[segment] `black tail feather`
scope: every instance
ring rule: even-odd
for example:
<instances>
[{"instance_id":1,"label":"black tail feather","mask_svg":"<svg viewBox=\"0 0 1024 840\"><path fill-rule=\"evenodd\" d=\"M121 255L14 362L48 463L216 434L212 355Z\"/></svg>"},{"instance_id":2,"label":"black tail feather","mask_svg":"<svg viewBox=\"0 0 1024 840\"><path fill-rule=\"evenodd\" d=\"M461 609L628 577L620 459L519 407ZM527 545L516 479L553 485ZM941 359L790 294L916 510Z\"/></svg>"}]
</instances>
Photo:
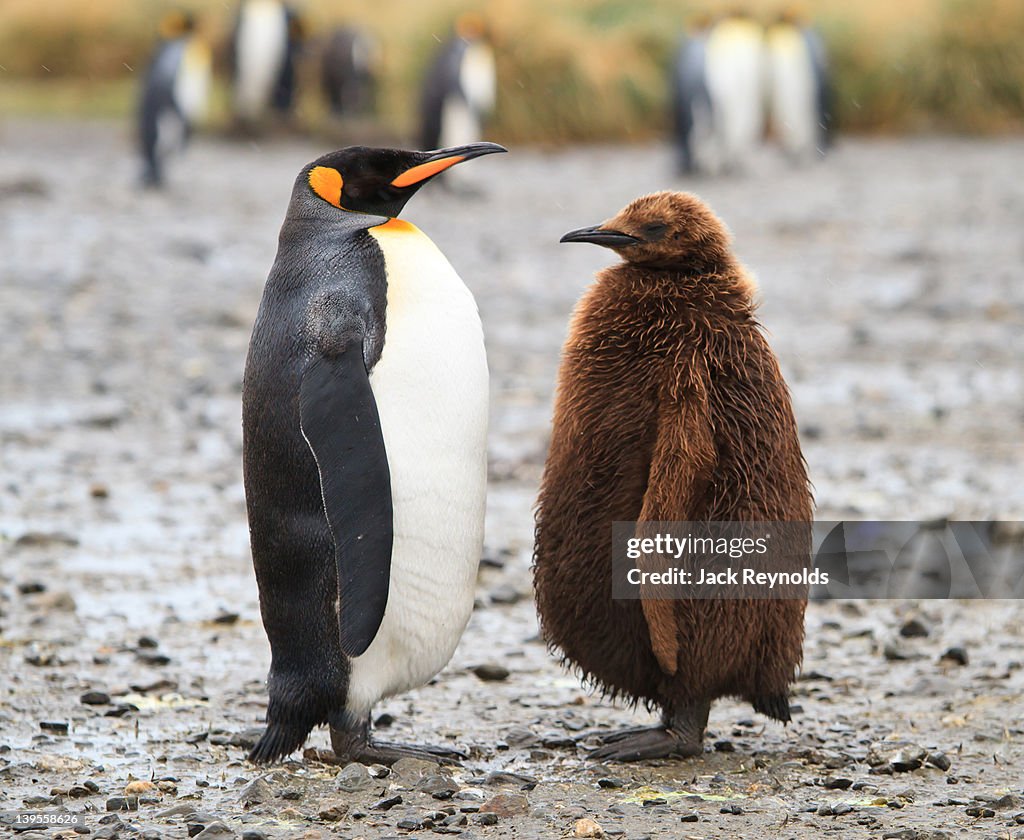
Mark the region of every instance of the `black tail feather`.
<instances>
[{"instance_id":1,"label":"black tail feather","mask_svg":"<svg viewBox=\"0 0 1024 840\"><path fill-rule=\"evenodd\" d=\"M249 754L248 759L255 764L266 764L288 755L301 747L306 740L313 726L277 723L271 723Z\"/></svg>"},{"instance_id":2,"label":"black tail feather","mask_svg":"<svg viewBox=\"0 0 1024 840\"><path fill-rule=\"evenodd\" d=\"M754 710L771 718L784 723L790 722L791 718L788 696L784 694L776 694L774 695L761 696L753 698L752 703Z\"/></svg>"}]
</instances>

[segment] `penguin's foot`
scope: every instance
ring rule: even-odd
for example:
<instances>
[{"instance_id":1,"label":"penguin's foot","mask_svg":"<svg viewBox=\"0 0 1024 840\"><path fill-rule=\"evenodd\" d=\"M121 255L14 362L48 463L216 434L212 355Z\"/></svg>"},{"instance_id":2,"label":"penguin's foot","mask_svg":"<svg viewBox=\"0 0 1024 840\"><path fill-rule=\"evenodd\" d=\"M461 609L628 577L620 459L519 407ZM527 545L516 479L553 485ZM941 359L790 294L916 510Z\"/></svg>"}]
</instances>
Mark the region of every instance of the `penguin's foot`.
<instances>
[{"instance_id":1,"label":"penguin's foot","mask_svg":"<svg viewBox=\"0 0 1024 840\"><path fill-rule=\"evenodd\" d=\"M578 739L577 737L577 742L584 741L595 737L601 746L616 743L631 737L648 733L652 731L660 731L666 728L662 725L655 726L629 727L611 732L605 732L599 731L586 733Z\"/></svg>"},{"instance_id":2,"label":"penguin's foot","mask_svg":"<svg viewBox=\"0 0 1024 840\"><path fill-rule=\"evenodd\" d=\"M695 705L664 712L661 726L632 728L610 733L601 739L602 746L592 751L588 757L596 760L625 762L664 758L683 758L698 755L703 752L703 739L710 708L710 702L703 702Z\"/></svg>"},{"instance_id":3,"label":"penguin's foot","mask_svg":"<svg viewBox=\"0 0 1024 840\"><path fill-rule=\"evenodd\" d=\"M382 764L388 766L403 758L411 758L433 762L448 766L461 766L460 760L468 757L459 751L429 745L415 746L411 745L370 742L350 759L365 764Z\"/></svg>"},{"instance_id":4,"label":"penguin's foot","mask_svg":"<svg viewBox=\"0 0 1024 840\"><path fill-rule=\"evenodd\" d=\"M687 739L680 733L665 727L652 727L640 732L633 731L609 742L606 738L605 745L591 752L588 757L600 761L628 762L664 758L683 758L698 755L703 752L703 746L700 740L694 741ZM611 737L622 734L614 732Z\"/></svg>"},{"instance_id":5,"label":"penguin's foot","mask_svg":"<svg viewBox=\"0 0 1024 840\"><path fill-rule=\"evenodd\" d=\"M334 755L334 761L340 764L355 762L366 764L379 764L390 766L402 758L411 758L433 762L444 765L457 765L468 756L456 750L432 746L419 746L373 742L369 737L369 728L368 724L352 728L343 728L330 727L331 742Z\"/></svg>"}]
</instances>

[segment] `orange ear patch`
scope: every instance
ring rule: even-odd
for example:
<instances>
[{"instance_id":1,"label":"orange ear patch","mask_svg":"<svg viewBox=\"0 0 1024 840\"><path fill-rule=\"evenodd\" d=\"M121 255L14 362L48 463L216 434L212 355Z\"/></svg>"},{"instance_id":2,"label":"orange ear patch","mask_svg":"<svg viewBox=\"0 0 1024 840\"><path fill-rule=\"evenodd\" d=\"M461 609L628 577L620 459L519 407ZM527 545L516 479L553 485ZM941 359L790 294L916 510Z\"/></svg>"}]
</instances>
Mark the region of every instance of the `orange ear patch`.
<instances>
[{"instance_id":1,"label":"orange ear patch","mask_svg":"<svg viewBox=\"0 0 1024 840\"><path fill-rule=\"evenodd\" d=\"M464 160L464 156L453 156L424 163L413 167L400 174L391 182L391 186L398 187L407 187L425 180Z\"/></svg>"},{"instance_id":2,"label":"orange ear patch","mask_svg":"<svg viewBox=\"0 0 1024 840\"><path fill-rule=\"evenodd\" d=\"M339 171L331 167L317 166L310 171L308 181L311 188L320 198L341 209L341 196L343 185L343 179Z\"/></svg>"}]
</instances>

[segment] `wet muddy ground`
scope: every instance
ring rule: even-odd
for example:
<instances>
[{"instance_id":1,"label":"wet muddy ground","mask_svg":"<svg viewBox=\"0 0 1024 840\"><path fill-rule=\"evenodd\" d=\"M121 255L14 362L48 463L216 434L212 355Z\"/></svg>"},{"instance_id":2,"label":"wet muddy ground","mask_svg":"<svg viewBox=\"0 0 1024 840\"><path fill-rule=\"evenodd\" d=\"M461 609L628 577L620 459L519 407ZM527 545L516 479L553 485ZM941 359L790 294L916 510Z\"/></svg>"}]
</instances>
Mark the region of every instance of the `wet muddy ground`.
<instances>
[{"instance_id":1,"label":"wet muddy ground","mask_svg":"<svg viewBox=\"0 0 1024 840\"><path fill-rule=\"evenodd\" d=\"M603 767L586 761L587 731L649 721L650 715L600 701L550 658L539 639L530 594L531 507L542 464L558 352L571 306L608 253L556 241L566 230L602 221L639 193L684 185L706 197L735 231L737 251L759 277L765 323L792 387L821 518L1024 519L1021 430L1024 419L1024 183L1021 141L845 140L826 163L796 172L767 152L746 178L679 184L661 147L525 150L473 163L478 197L427 188L406 213L436 240L477 295L490 347L493 410L487 546L476 612L453 662L431 685L378 706L382 737L456 745L471 754L463 767L445 771L408 761L393 770L333 767L300 757L267 770L251 767L244 757L264 714L267 654L248 551L240 471L239 386L246 343L294 175L323 149L301 140L235 145L202 137L175 167L166 193L139 193L125 135L106 125L10 122L0 127L0 537L0 808L69 809L92 837L379 837L434 833L525 837L1024 837L1024 611L1018 602L853 602L810 605L804 673L795 687L795 722L785 729L730 701L714 706L705 756L683 762ZM317 731L308 746L327 747L326 732Z\"/></svg>"}]
</instances>

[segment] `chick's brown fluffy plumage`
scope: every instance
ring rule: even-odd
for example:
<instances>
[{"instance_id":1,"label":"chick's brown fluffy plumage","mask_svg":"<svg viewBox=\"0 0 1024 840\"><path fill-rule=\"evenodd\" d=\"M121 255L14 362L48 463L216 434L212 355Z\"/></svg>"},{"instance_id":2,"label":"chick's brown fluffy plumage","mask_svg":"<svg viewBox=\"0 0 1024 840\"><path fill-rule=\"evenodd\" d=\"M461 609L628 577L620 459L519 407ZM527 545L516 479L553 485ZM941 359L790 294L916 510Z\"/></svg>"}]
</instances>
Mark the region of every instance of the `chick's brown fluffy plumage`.
<instances>
[{"instance_id":1,"label":"chick's brown fluffy plumage","mask_svg":"<svg viewBox=\"0 0 1024 840\"><path fill-rule=\"evenodd\" d=\"M812 501L787 387L755 316L754 284L731 252L730 237L719 219L694 195L666 192L640 198L601 227L634 236L638 242L617 249L625 261L602 271L575 309L560 368L552 436L537 506L534 569L538 610L547 642L605 693L671 711L730 695L744 698L771 717L788 720L788 687L802 658L804 600L613 600L612 594L611 531L613 521L811 521Z\"/></svg>"}]
</instances>

